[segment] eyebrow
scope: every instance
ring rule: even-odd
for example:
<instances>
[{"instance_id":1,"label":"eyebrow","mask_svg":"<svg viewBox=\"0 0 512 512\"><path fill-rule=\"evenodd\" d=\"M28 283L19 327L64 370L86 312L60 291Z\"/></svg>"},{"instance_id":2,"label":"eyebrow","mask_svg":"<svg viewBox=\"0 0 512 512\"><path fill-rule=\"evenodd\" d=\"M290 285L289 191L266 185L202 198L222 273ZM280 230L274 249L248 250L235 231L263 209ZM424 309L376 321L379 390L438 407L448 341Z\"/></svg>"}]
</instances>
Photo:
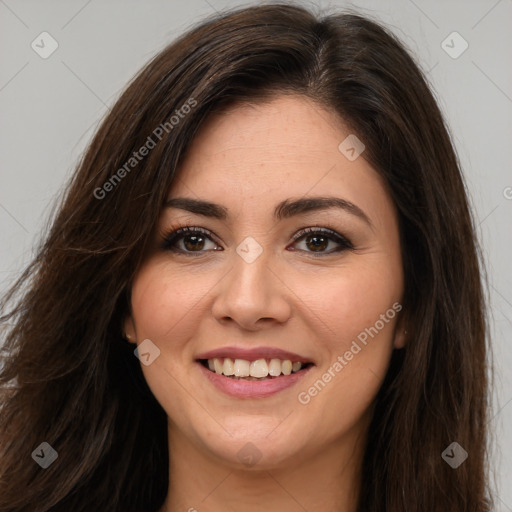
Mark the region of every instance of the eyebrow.
<instances>
[{"instance_id":1,"label":"eyebrow","mask_svg":"<svg viewBox=\"0 0 512 512\"><path fill-rule=\"evenodd\" d=\"M356 205L351 202L341 198L329 196L322 196L318 197L310 197L293 200L288 199L281 202L277 205L274 211L274 219L279 220L293 217L294 216L306 214L313 211L326 210L335 208L340 209L359 218L373 228L372 223L367 215ZM165 205L166 208L176 208L188 211L201 216L210 217L221 220L227 220L229 216L229 210L221 205L212 202L184 197L176 197L168 200Z\"/></svg>"}]
</instances>

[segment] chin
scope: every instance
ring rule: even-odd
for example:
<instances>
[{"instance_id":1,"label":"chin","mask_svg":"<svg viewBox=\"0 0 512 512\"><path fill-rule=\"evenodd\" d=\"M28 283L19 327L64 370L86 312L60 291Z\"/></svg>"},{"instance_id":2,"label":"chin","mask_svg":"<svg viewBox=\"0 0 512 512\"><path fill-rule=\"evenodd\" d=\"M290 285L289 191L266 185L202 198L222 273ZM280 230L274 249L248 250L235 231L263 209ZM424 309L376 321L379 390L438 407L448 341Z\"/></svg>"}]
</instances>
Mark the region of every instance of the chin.
<instances>
[{"instance_id":1,"label":"chin","mask_svg":"<svg viewBox=\"0 0 512 512\"><path fill-rule=\"evenodd\" d=\"M280 434L274 426L274 432L267 428L268 424L266 422L263 429L251 429L250 420L242 426L240 420L237 424L239 429L233 430L234 434L231 438L227 433L220 438L210 439L206 442L206 446L216 458L220 459L228 466L234 469L261 470L267 470L287 467L300 461L305 455L305 448L301 442L300 434L295 435L284 429Z\"/></svg>"}]
</instances>

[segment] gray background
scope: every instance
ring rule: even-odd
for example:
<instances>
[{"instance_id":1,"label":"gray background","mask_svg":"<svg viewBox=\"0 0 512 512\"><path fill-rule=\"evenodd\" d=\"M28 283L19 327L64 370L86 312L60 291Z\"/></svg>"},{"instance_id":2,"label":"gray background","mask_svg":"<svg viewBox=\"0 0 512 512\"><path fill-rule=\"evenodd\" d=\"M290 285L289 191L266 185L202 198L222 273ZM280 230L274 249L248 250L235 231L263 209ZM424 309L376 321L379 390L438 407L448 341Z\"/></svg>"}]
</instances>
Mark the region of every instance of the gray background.
<instances>
[{"instance_id":1,"label":"gray background","mask_svg":"<svg viewBox=\"0 0 512 512\"><path fill-rule=\"evenodd\" d=\"M5 290L32 256L52 204L62 189L98 124L127 82L149 59L169 42L203 17L217 10L250 4L220 0L110 0L74 0L48 1L0 0L0 112L0 160L0 292ZM495 433L493 460L496 476L498 511L512 511L512 475L512 348L510 343L512 326L511 218L512 208L511 140L512 108L512 0L466 1L387 0L348 3L341 1L307 3L330 11L347 6L376 17L389 26L415 54L420 65L426 72L450 127L469 189L489 274L490 318L496 376L491 430ZM58 49L44 60L30 45L45 30L58 42ZM442 48L442 42L456 30L470 46L457 58L453 58ZM460 41L447 39L452 52L461 48ZM471 446L465 448L471 454Z\"/></svg>"}]
</instances>

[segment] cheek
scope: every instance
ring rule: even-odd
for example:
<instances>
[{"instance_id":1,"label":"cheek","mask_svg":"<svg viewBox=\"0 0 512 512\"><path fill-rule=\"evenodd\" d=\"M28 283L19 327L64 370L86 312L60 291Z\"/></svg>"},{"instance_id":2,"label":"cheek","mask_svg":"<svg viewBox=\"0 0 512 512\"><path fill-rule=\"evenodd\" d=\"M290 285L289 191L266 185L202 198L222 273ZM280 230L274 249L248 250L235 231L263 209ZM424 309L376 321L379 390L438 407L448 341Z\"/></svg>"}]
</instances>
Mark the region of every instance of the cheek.
<instances>
[{"instance_id":1,"label":"cheek","mask_svg":"<svg viewBox=\"0 0 512 512\"><path fill-rule=\"evenodd\" d=\"M192 277L191 272L158 260L149 260L138 273L132 286L132 308L137 340L151 339L160 349L159 357L149 366L142 365L142 370L146 381L154 396L164 409L169 417L175 419L181 416L181 421L186 421L180 411L186 411L197 399L193 393L183 392L183 381L187 375L187 368L192 359L192 347L189 341L194 335L197 328L197 318L194 314L194 308L200 308L201 300L212 285L203 280ZM191 428L187 422L182 428Z\"/></svg>"},{"instance_id":2,"label":"cheek","mask_svg":"<svg viewBox=\"0 0 512 512\"><path fill-rule=\"evenodd\" d=\"M304 313L309 310L310 320L320 329L316 334L331 350L340 351L361 332L379 322L379 330L389 338L392 328L398 318L394 311L386 318L385 327L381 325L381 315L385 315L395 302L400 301L402 290L402 276L400 266L377 260L382 258L375 257L374 261L352 263L344 268L333 268L321 275L317 274L312 279L297 276L294 290L306 307L302 309Z\"/></svg>"},{"instance_id":3,"label":"cheek","mask_svg":"<svg viewBox=\"0 0 512 512\"><path fill-rule=\"evenodd\" d=\"M310 280L307 287L305 281L301 293L310 312L310 322L316 326L312 334L316 336L322 355L318 371L299 391L303 393L298 401L312 411L316 411L332 421L326 421L325 425L342 425L346 428L368 408L378 391L386 373L393 347L394 330L400 309L402 275L398 266L382 265L375 259L374 264L350 265L350 271L339 269L321 279Z\"/></svg>"},{"instance_id":4,"label":"cheek","mask_svg":"<svg viewBox=\"0 0 512 512\"><path fill-rule=\"evenodd\" d=\"M189 322L193 321L193 309L199 307L200 302L212 285L204 274L202 279L196 279L190 271L179 269L164 262L150 262L139 272L134 282L132 290L132 307L138 338L148 338L161 341L173 337L177 341L183 336ZM180 337L172 336L173 331L177 331L181 333Z\"/></svg>"}]
</instances>

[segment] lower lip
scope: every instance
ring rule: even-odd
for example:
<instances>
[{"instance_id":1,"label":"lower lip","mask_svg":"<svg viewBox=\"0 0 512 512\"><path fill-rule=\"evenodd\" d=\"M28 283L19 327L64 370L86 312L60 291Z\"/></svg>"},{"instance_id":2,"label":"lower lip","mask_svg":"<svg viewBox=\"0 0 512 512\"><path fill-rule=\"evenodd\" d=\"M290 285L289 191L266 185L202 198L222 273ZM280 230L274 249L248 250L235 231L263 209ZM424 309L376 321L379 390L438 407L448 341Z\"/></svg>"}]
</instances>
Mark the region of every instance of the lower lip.
<instances>
[{"instance_id":1,"label":"lower lip","mask_svg":"<svg viewBox=\"0 0 512 512\"><path fill-rule=\"evenodd\" d=\"M299 371L299 372L288 375L282 375L273 379L258 381L249 381L233 379L209 370L197 361L198 366L205 376L218 389L228 395L239 398L262 398L270 396L294 385L308 373L312 366Z\"/></svg>"}]
</instances>

